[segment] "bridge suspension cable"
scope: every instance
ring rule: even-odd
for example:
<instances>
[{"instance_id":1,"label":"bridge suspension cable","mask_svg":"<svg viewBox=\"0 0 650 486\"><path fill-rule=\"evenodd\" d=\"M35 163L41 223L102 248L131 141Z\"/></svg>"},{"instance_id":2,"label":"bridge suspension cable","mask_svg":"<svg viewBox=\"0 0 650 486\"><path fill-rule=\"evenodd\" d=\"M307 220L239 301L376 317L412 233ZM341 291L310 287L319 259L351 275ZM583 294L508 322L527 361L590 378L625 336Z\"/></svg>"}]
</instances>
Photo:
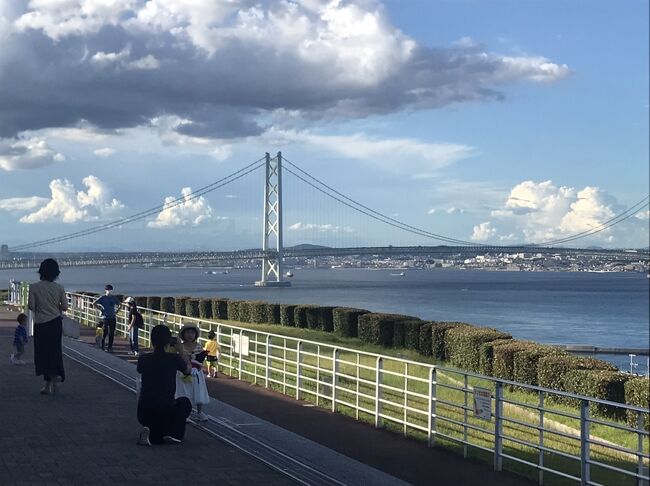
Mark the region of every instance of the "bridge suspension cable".
<instances>
[{"instance_id":1,"label":"bridge suspension cable","mask_svg":"<svg viewBox=\"0 0 650 486\"><path fill-rule=\"evenodd\" d=\"M282 159L302 175L298 174L290 168L285 166L285 170L312 187L331 198L359 212L379 221L399 229L430 238L461 246L469 246L477 248L510 248L509 246L480 244L438 234L402 222L366 206L343 194L302 169L287 159ZM649 204L650 196L646 196L628 209L591 229L556 239L530 244L521 245L522 247L535 248L542 248L578 240L606 230L611 227L632 217Z\"/></svg>"},{"instance_id":2,"label":"bridge suspension cable","mask_svg":"<svg viewBox=\"0 0 650 486\"><path fill-rule=\"evenodd\" d=\"M168 203L164 203L140 212L134 214L130 216L92 227L57 237L50 238L29 243L10 248L10 251L14 252L56 243L81 237L100 232L127 224L149 217L165 209L172 208L202 196L231 183L247 175L264 166L265 157L255 161L241 169L230 174L212 183L202 187L184 196L179 197Z\"/></svg>"}]
</instances>

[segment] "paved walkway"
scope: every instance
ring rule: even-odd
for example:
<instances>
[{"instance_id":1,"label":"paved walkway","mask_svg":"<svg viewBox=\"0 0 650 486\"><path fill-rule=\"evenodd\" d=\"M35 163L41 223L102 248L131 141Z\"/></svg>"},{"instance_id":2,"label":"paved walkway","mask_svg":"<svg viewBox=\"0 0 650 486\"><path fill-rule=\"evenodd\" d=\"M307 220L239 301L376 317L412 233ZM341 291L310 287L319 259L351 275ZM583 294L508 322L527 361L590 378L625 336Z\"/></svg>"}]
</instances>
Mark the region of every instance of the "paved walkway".
<instances>
[{"instance_id":1,"label":"paved walkway","mask_svg":"<svg viewBox=\"0 0 650 486\"><path fill-rule=\"evenodd\" d=\"M67 379L56 396L40 396L42 381L34 376L33 365L16 366L9 363L16 314L0 310L0 395L2 399L0 410L0 484L4 486L41 485L246 485L254 484L277 485L295 484L290 480L237 450L189 426L182 446L141 447L135 445L139 428L135 415L135 398L133 394L69 359L65 360ZM26 358L33 363L32 346L28 344Z\"/></svg>"}]
</instances>

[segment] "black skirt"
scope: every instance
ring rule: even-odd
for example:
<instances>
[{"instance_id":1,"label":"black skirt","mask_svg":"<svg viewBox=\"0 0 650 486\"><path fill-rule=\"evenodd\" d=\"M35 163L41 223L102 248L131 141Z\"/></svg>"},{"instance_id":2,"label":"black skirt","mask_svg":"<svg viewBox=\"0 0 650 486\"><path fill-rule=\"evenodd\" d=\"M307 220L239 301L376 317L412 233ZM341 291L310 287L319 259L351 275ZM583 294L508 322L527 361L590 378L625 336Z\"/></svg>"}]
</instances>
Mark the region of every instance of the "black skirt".
<instances>
[{"instance_id":1,"label":"black skirt","mask_svg":"<svg viewBox=\"0 0 650 486\"><path fill-rule=\"evenodd\" d=\"M62 318L58 317L52 320L42 323L35 323L33 340L34 342L34 359L36 376L44 375L45 380L49 380L56 376L60 377L63 382L65 379L65 373L63 365L62 348Z\"/></svg>"}]
</instances>

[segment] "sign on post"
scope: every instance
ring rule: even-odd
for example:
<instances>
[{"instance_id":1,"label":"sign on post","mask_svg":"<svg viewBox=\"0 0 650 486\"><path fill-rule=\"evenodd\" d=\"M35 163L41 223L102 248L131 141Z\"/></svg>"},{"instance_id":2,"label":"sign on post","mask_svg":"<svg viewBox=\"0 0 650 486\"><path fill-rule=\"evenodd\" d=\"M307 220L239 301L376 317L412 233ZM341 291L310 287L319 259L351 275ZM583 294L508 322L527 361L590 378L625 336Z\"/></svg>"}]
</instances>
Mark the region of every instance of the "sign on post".
<instances>
[{"instance_id":1,"label":"sign on post","mask_svg":"<svg viewBox=\"0 0 650 486\"><path fill-rule=\"evenodd\" d=\"M474 387L474 413L475 417L480 418L486 420L491 420L492 411L491 407L492 403L492 394L491 390L482 388Z\"/></svg>"},{"instance_id":2,"label":"sign on post","mask_svg":"<svg viewBox=\"0 0 650 486\"><path fill-rule=\"evenodd\" d=\"M245 335L234 334L232 335L233 343L233 354L239 354L243 356L249 356L249 337Z\"/></svg>"}]
</instances>

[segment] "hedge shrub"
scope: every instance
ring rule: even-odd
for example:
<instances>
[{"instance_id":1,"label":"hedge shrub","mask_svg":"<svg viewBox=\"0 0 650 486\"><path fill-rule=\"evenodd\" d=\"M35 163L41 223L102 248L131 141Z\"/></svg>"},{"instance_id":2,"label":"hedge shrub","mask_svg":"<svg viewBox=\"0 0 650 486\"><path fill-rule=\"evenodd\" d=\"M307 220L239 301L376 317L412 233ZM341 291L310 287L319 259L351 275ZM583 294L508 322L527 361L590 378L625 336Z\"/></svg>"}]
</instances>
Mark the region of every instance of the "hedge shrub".
<instances>
[{"instance_id":1,"label":"hedge shrub","mask_svg":"<svg viewBox=\"0 0 650 486\"><path fill-rule=\"evenodd\" d=\"M247 310L247 317L246 322L259 323L266 323L266 302L258 301L246 301L245 307Z\"/></svg>"},{"instance_id":2,"label":"hedge shrub","mask_svg":"<svg viewBox=\"0 0 650 486\"><path fill-rule=\"evenodd\" d=\"M420 325L419 330L419 338L418 349L419 353L425 356L432 356L432 331L433 323L429 321L424 323Z\"/></svg>"},{"instance_id":3,"label":"hedge shrub","mask_svg":"<svg viewBox=\"0 0 650 486\"><path fill-rule=\"evenodd\" d=\"M208 298L204 298L199 300L199 316L204 319L212 319L212 300Z\"/></svg>"},{"instance_id":4,"label":"hedge shrub","mask_svg":"<svg viewBox=\"0 0 650 486\"><path fill-rule=\"evenodd\" d=\"M406 316L395 314L373 313L369 313L359 316L358 321L358 336L362 341L374 344L378 344L387 347L393 346L393 341L395 322L405 320Z\"/></svg>"},{"instance_id":5,"label":"hedge shrub","mask_svg":"<svg viewBox=\"0 0 650 486\"><path fill-rule=\"evenodd\" d=\"M160 309L162 312L169 313L174 313L175 311L175 307L174 303L175 301L174 297L162 297L161 300Z\"/></svg>"},{"instance_id":6,"label":"hedge shrub","mask_svg":"<svg viewBox=\"0 0 650 486\"><path fill-rule=\"evenodd\" d=\"M567 373L563 378L564 386L567 392L614 402L625 403L625 383L629 380L630 376L617 371L597 370L575 370ZM622 419L626 416L623 408L596 403L591 403L589 409L591 415L615 419ZM579 406L579 400L575 399L567 399L566 401L575 406Z\"/></svg>"},{"instance_id":7,"label":"hedge shrub","mask_svg":"<svg viewBox=\"0 0 650 486\"><path fill-rule=\"evenodd\" d=\"M280 324L280 304L274 303L265 303L265 322L272 324Z\"/></svg>"},{"instance_id":8,"label":"hedge shrub","mask_svg":"<svg viewBox=\"0 0 650 486\"><path fill-rule=\"evenodd\" d=\"M535 344L529 341L513 340L503 341L495 346L493 348L492 376L510 381L514 381L514 360L516 353L530 348Z\"/></svg>"},{"instance_id":9,"label":"hedge shrub","mask_svg":"<svg viewBox=\"0 0 650 486\"><path fill-rule=\"evenodd\" d=\"M280 324L283 326L292 327L296 327L294 317L294 313L296 305L288 304L280 304Z\"/></svg>"},{"instance_id":10,"label":"hedge shrub","mask_svg":"<svg viewBox=\"0 0 650 486\"><path fill-rule=\"evenodd\" d=\"M190 299L190 297L182 296L180 297L175 297L174 302L174 313L177 314L182 315L186 315L186 301Z\"/></svg>"},{"instance_id":11,"label":"hedge shrub","mask_svg":"<svg viewBox=\"0 0 650 486\"><path fill-rule=\"evenodd\" d=\"M302 328L308 328L307 314L307 310L316 306L312 305L297 305L294 309L294 319L295 327Z\"/></svg>"},{"instance_id":12,"label":"hedge shrub","mask_svg":"<svg viewBox=\"0 0 650 486\"><path fill-rule=\"evenodd\" d=\"M213 319L221 319L228 320L228 305L229 299L225 298L213 298L211 304L211 311Z\"/></svg>"},{"instance_id":13,"label":"hedge shrub","mask_svg":"<svg viewBox=\"0 0 650 486\"><path fill-rule=\"evenodd\" d=\"M229 320L238 321L243 321L240 317L240 308L244 301L236 300L229 300L227 303L227 314Z\"/></svg>"},{"instance_id":14,"label":"hedge shrub","mask_svg":"<svg viewBox=\"0 0 650 486\"><path fill-rule=\"evenodd\" d=\"M479 352L479 365L480 373L487 376L492 376L493 370L494 348L499 345L511 342L513 339L497 339L497 340L486 342L480 345Z\"/></svg>"},{"instance_id":15,"label":"hedge shrub","mask_svg":"<svg viewBox=\"0 0 650 486\"><path fill-rule=\"evenodd\" d=\"M412 335L413 333L412 329L414 324L416 325L417 335L419 345L419 325L422 321L418 318L411 318L407 316L404 316L404 319L399 319L394 322L393 338L393 342L392 346L395 347L406 348L406 333L407 327L410 331ZM410 335L411 339L414 337Z\"/></svg>"},{"instance_id":16,"label":"hedge shrub","mask_svg":"<svg viewBox=\"0 0 650 486\"><path fill-rule=\"evenodd\" d=\"M146 307L153 310L160 310L161 308L161 297L157 296L148 296L146 302Z\"/></svg>"},{"instance_id":17,"label":"hedge shrub","mask_svg":"<svg viewBox=\"0 0 650 486\"><path fill-rule=\"evenodd\" d=\"M333 324L334 332L345 337L358 337L358 320L359 316L369 313L369 311L361 309L339 307L333 309L332 313L333 319Z\"/></svg>"},{"instance_id":18,"label":"hedge shrub","mask_svg":"<svg viewBox=\"0 0 650 486\"><path fill-rule=\"evenodd\" d=\"M311 329L321 330L327 332L333 332L333 314L332 316L333 307L323 306L314 306L308 308L306 312L307 326Z\"/></svg>"},{"instance_id":19,"label":"hedge shrub","mask_svg":"<svg viewBox=\"0 0 650 486\"><path fill-rule=\"evenodd\" d=\"M554 355L565 355L566 353L558 348L539 344L535 344L530 347L516 353L514 357L514 381L534 385L538 385L538 378L539 360L545 356Z\"/></svg>"},{"instance_id":20,"label":"hedge shrub","mask_svg":"<svg viewBox=\"0 0 650 486\"><path fill-rule=\"evenodd\" d=\"M186 311L185 315L189 317L199 318L199 299L187 299L185 302L185 311Z\"/></svg>"},{"instance_id":21,"label":"hedge shrub","mask_svg":"<svg viewBox=\"0 0 650 486\"><path fill-rule=\"evenodd\" d=\"M424 322L420 320L410 320L408 321L404 321L404 339L403 346L407 349L419 351L420 333L420 328Z\"/></svg>"},{"instance_id":22,"label":"hedge shrub","mask_svg":"<svg viewBox=\"0 0 650 486\"><path fill-rule=\"evenodd\" d=\"M432 321L432 330L431 339L432 351L431 355L438 361L447 361L446 342L446 338L447 332L451 329L463 326L468 326L469 324L457 322Z\"/></svg>"},{"instance_id":23,"label":"hedge shrub","mask_svg":"<svg viewBox=\"0 0 650 486\"><path fill-rule=\"evenodd\" d=\"M136 304L138 308L146 308L147 306L147 301L148 297L144 296L137 296L135 297L134 297Z\"/></svg>"},{"instance_id":24,"label":"hedge shrub","mask_svg":"<svg viewBox=\"0 0 650 486\"><path fill-rule=\"evenodd\" d=\"M492 328L477 327L466 325L452 328L447 331L445 339L445 352L447 360L451 362L452 365L469 371L480 372L480 347L483 343L500 339L508 339L512 337L511 335Z\"/></svg>"},{"instance_id":25,"label":"hedge shrub","mask_svg":"<svg viewBox=\"0 0 650 486\"><path fill-rule=\"evenodd\" d=\"M598 359L587 357L581 357L564 354L552 354L541 358L538 360L538 384L542 387L562 391L566 391L563 378L566 373L577 370L595 370L618 371L614 365Z\"/></svg>"},{"instance_id":26,"label":"hedge shrub","mask_svg":"<svg viewBox=\"0 0 650 486\"><path fill-rule=\"evenodd\" d=\"M650 382L648 378L642 377L632 377L624 384L625 398L625 403L647 409L650 409ZM638 428L638 416L637 412L627 411L627 424L631 427ZM645 430L650 430L650 414L645 413L643 419L643 426Z\"/></svg>"}]
</instances>

